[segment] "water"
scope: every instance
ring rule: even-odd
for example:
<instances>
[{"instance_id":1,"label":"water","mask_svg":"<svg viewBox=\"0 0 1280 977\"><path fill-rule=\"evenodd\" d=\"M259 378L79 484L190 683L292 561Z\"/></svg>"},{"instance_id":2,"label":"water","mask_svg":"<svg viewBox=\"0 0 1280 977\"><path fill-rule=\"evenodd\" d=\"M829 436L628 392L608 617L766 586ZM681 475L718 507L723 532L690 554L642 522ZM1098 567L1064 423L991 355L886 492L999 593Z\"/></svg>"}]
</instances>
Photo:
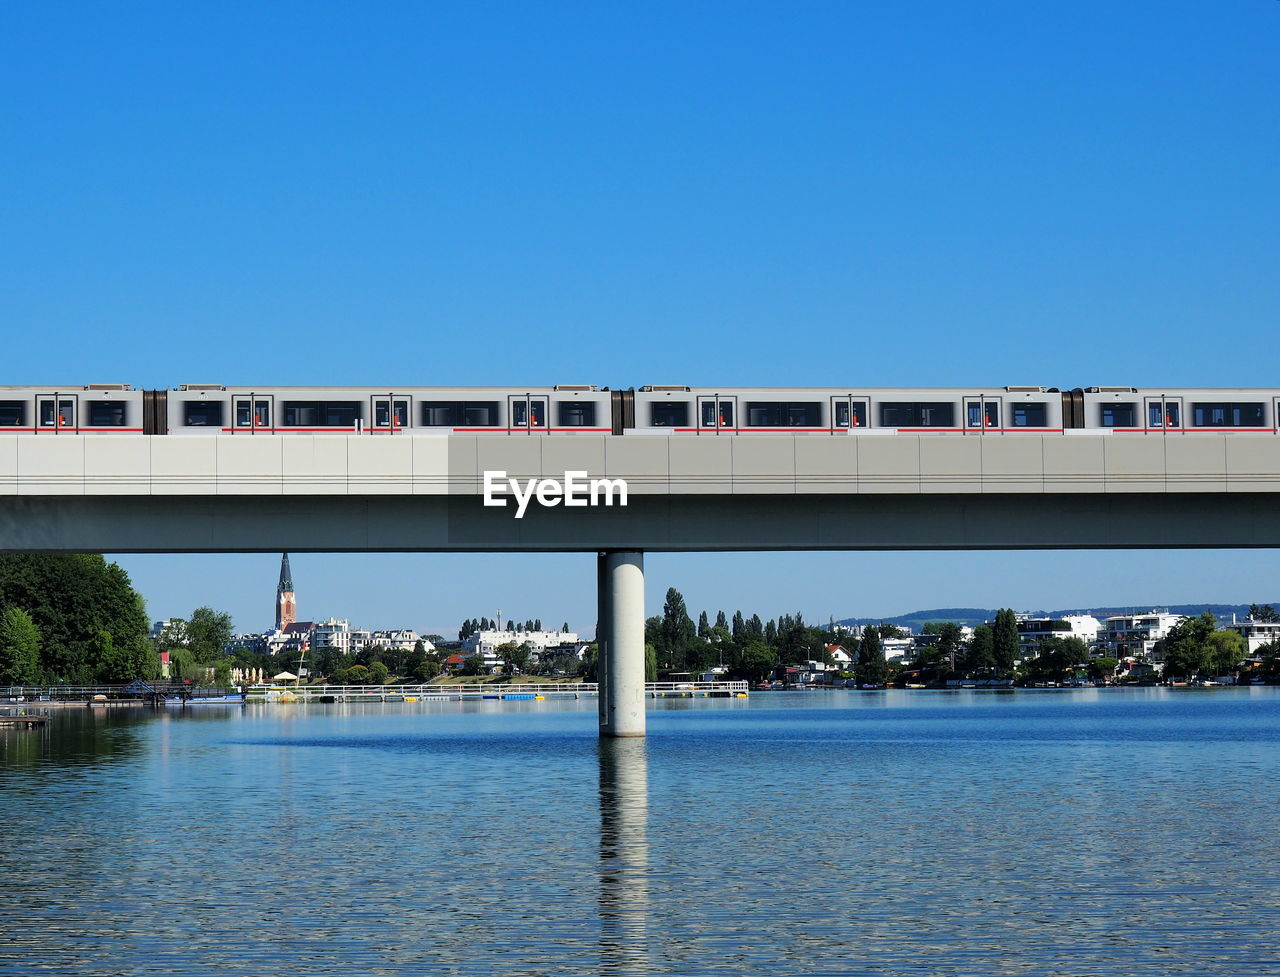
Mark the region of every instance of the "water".
<instances>
[{"instance_id":1,"label":"water","mask_svg":"<svg viewBox=\"0 0 1280 977\"><path fill-rule=\"evenodd\" d=\"M653 702L647 741L597 742L595 701L243 707L172 711L64 709L47 732L0 732L0 974L635 974L1280 975L1276 931L1280 894L1273 812L1280 761L1280 689L1146 690L1045 693L840 693Z\"/></svg>"}]
</instances>

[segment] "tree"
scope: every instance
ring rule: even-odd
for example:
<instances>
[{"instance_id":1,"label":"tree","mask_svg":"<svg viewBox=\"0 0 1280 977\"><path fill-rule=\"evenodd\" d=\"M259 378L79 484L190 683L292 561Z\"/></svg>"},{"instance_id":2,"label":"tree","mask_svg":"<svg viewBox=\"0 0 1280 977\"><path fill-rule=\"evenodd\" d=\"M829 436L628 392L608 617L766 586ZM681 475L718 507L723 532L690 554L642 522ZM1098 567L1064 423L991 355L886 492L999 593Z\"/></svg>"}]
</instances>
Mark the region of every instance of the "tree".
<instances>
[{"instance_id":1,"label":"tree","mask_svg":"<svg viewBox=\"0 0 1280 977\"><path fill-rule=\"evenodd\" d=\"M960 626L953 622L942 622L937 633L939 637L938 646L941 657L946 663L949 672L955 672L958 657L961 648L962 634Z\"/></svg>"},{"instance_id":2,"label":"tree","mask_svg":"<svg viewBox=\"0 0 1280 977\"><path fill-rule=\"evenodd\" d=\"M1260 606L1256 604L1251 604L1249 610L1249 617L1256 621L1271 622L1280 621L1280 613L1270 604Z\"/></svg>"},{"instance_id":3,"label":"tree","mask_svg":"<svg viewBox=\"0 0 1280 977\"><path fill-rule=\"evenodd\" d=\"M994 633L992 627L984 624L976 626L967 653L964 658L963 669L967 674L991 669L995 666L994 645Z\"/></svg>"},{"instance_id":4,"label":"tree","mask_svg":"<svg viewBox=\"0 0 1280 977\"><path fill-rule=\"evenodd\" d=\"M858 661L856 672L858 683L865 685L876 685L885 683L888 670L881 639L881 630L875 626L869 626L864 629L858 652Z\"/></svg>"},{"instance_id":5,"label":"tree","mask_svg":"<svg viewBox=\"0 0 1280 977\"><path fill-rule=\"evenodd\" d=\"M658 672L656 648L651 644L646 642L645 647L645 680L648 682L656 681Z\"/></svg>"},{"instance_id":6,"label":"tree","mask_svg":"<svg viewBox=\"0 0 1280 977\"><path fill-rule=\"evenodd\" d=\"M1090 660L1088 667L1088 674L1092 680L1108 682L1113 679L1119 663L1117 659L1109 657L1103 657Z\"/></svg>"},{"instance_id":7,"label":"tree","mask_svg":"<svg viewBox=\"0 0 1280 977\"><path fill-rule=\"evenodd\" d=\"M1208 665L1213 675L1226 675L1236 672L1247 653L1247 643L1238 631L1230 630L1216 630L1209 635L1207 641L1209 648Z\"/></svg>"},{"instance_id":8,"label":"tree","mask_svg":"<svg viewBox=\"0 0 1280 977\"><path fill-rule=\"evenodd\" d=\"M744 640L747 626L741 611L739 610L733 614L731 631L733 639L735 642Z\"/></svg>"},{"instance_id":9,"label":"tree","mask_svg":"<svg viewBox=\"0 0 1280 977\"><path fill-rule=\"evenodd\" d=\"M696 637L695 625L688 614L683 596L674 587L668 589L664 605L661 626L661 640L659 647L669 669L684 665L689 649Z\"/></svg>"},{"instance_id":10,"label":"tree","mask_svg":"<svg viewBox=\"0 0 1280 977\"><path fill-rule=\"evenodd\" d=\"M763 635L764 641L767 645L772 646L777 645L778 635L778 627L774 621L770 620L764 627Z\"/></svg>"},{"instance_id":11,"label":"tree","mask_svg":"<svg viewBox=\"0 0 1280 977\"><path fill-rule=\"evenodd\" d=\"M569 632L569 625L567 621L562 623L561 630L560 628L561 633L565 633Z\"/></svg>"},{"instance_id":12,"label":"tree","mask_svg":"<svg viewBox=\"0 0 1280 977\"><path fill-rule=\"evenodd\" d=\"M386 665L380 661L375 661L368 666L368 680L369 684L378 685L386 684L391 672Z\"/></svg>"},{"instance_id":13,"label":"tree","mask_svg":"<svg viewBox=\"0 0 1280 977\"><path fill-rule=\"evenodd\" d=\"M147 639L148 623L142 599L133 588L125 571L96 554L57 555L45 554L0 554L0 612L14 606L27 612L40 637L40 667L45 681L91 684L104 678L96 672L100 631L111 635L113 647L123 650L141 665L137 674L145 675L158 669L158 660Z\"/></svg>"},{"instance_id":14,"label":"tree","mask_svg":"<svg viewBox=\"0 0 1280 977\"><path fill-rule=\"evenodd\" d=\"M996 668L1002 672L1011 671L1018 656L1019 648L1016 615L1012 609L1001 609L997 613L993 628L993 652Z\"/></svg>"},{"instance_id":15,"label":"tree","mask_svg":"<svg viewBox=\"0 0 1280 977\"><path fill-rule=\"evenodd\" d=\"M542 631L542 623L540 618L535 618L533 623L534 625L533 630L538 632Z\"/></svg>"},{"instance_id":16,"label":"tree","mask_svg":"<svg viewBox=\"0 0 1280 977\"><path fill-rule=\"evenodd\" d=\"M1161 644L1165 662L1164 675L1171 678L1191 677L1210 667L1215 649L1210 644L1210 637L1216 629L1216 619L1208 610L1197 617L1184 619L1172 627Z\"/></svg>"},{"instance_id":17,"label":"tree","mask_svg":"<svg viewBox=\"0 0 1280 977\"><path fill-rule=\"evenodd\" d=\"M706 638L710 627L709 619L707 612L704 610L700 612L697 627L697 636Z\"/></svg>"},{"instance_id":18,"label":"tree","mask_svg":"<svg viewBox=\"0 0 1280 977\"><path fill-rule=\"evenodd\" d=\"M37 683L40 677L40 634L30 616L19 607L8 607L0 618L0 684L11 685L29 685Z\"/></svg>"},{"instance_id":19,"label":"tree","mask_svg":"<svg viewBox=\"0 0 1280 977\"><path fill-rule=\"evenodd\" d=\"M729 626L729 623L723 610L718 610L715 623L715 627L728 630Z\"/></svg>"},{"instance_id":20,"label":"tree","mask_svg":"<svg viewBox=\"0 0 1280 977\"><path fill-rule=\"evenodd\" d=\"M761 681L771 676L778 663L778 659L775 651L759 639L754 639L744 648L740 670L741 674L749 681Z\"/></svg>"},{"instance_id":21,"label":"tree","mask_svg":"<svg viewBox=\"0 0 1280 977\"><path fill-rule=\"evenodd\" d=\"M230 614L217 612L205 605L194 610L186 625L187 647L191 650L197 662L208 664L213 663L224 656L226 647L230 642L234 631Z\"/></svg>"}]
</instances>

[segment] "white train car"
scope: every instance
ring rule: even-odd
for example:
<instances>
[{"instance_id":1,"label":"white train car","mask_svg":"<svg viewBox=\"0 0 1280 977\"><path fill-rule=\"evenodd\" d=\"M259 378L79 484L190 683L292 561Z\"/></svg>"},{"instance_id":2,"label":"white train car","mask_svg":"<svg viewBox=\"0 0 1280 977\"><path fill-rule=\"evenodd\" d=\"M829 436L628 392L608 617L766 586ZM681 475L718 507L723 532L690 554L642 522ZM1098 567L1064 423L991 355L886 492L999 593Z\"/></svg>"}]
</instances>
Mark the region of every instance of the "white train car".
<instances>
[{"instance_id":1,"label":"white train car","mask_svg":"<svg viewBox=\"0 0 1280 977\"><path fill-rule=\"evenodd\" d=\"M1010 386L995 388L719 388L661 384L623 390L584 384L529 387L402 387L386 389L347 387L241 387L216 384L186 384L171 390L137 390L126 384L0 386L0 432L34 436L100 434L287 436L293 434L389 435L442 434L518 435L561 434L699 436L918 434L1004 436L1090 432L1109 435L1280 434L1280 391L1272 389L1090 387L1067 390L1042 386Z\"/></svg>"},{"instance_id":2,"label":"white train car","mask_svg":"<svg viewBox=\"0 0 1280 977\"><path fill-rule=\"evenodd\" d=\"M1039 386L993 388L840 390L805 388L736 388L722 389L654 385L635 391L635 431L647 433L694 434L800 434L829 435L903 431L912 433L983 434L1053 433L1063 431L1062 397L1057 390Z\"/></svg>"},{"instance_id":3,"label":"white train car","mask_svg":"<svg viewBox=\"0 0 1280 977\"><path fill-rule=\"evenodd\" d=\"M407 387L383 390L343 387L248 388L206 384L187 384L169 392L167 433L175 435L402 434L416 433L447 434L607 433L612 432L610 394L588 385L527 388L441 388Z\"/></svg>"},{"instance_id":4,"label":"white train car","mask_svg":"<svg viewBox=\"0 0 1280 977\"><path fill-rule=\"evenodd\" d=\"M101 384L65 385L0 387L0 433L44 435L155 433L148 429L145 414L145 392L124 384Z\"/></svg>"}]
</instances>

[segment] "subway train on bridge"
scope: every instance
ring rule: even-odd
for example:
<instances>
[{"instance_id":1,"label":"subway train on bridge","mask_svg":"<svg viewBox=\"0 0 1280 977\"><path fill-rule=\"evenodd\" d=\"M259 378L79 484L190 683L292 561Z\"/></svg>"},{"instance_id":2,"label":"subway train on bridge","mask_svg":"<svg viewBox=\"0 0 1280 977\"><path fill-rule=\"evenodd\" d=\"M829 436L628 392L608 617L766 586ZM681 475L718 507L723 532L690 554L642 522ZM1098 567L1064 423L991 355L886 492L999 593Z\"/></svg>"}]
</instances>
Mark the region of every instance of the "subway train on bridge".
<instances>
[{"instance_id":1,"label":"subway train on bridge","mask_svg":"<svg viewBox=\"0 0 1280 977\"><path fill-rule=\"evenodd\" d=\"M1151 389L1099 386L1063 390L1041 386L948 389L710 388L663 384L621 389L583 385L532 387L405 387L390 389L343 387L243 387L188 383L169 390L142 390L123 384L89 384L81 386L0 386L0 433L40 436L135 434L172 436L330 434L383 436L460 434L506 436L552 434L695 436L929 434L963 436L1008 436L1084 432L1127 435L1280 434L1280 390L1238 389Z\"/></svg>"}]
</instances>

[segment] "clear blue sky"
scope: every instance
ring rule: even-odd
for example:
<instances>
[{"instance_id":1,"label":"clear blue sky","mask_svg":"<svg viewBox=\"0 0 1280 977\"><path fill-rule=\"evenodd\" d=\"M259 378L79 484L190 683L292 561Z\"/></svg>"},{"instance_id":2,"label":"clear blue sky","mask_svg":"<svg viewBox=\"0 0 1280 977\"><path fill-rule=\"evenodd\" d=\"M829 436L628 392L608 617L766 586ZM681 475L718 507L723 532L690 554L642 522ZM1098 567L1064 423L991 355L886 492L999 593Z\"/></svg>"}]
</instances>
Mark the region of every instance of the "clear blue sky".
<instances>
[{"instance_id":1,"label":"clear blue sky","mask_svg":"<svg viewBox=\"0 0 1280 977\"><path fill-rule=\"evenodd\" d=\"M1280 2L1138 2L694 3L222 3L7 3L0 8L0 315L6 341L0 382L478 384L579 382L878 386L1045 384L1277 386L1280 267ZM1274 598L1280 558L1268 553L1070 554L1055 559L997 554L813 554L650 558L651 611L674 583L698 606L832 614L890 614L924 605L1134 603ZM590 629L595 613L589 557L298 556L301 613L434 627L496 608ZM275 557L122 557L158 618L207 602L231 610L241 628L267 625Z\"/></svg>"}]
</instances>

